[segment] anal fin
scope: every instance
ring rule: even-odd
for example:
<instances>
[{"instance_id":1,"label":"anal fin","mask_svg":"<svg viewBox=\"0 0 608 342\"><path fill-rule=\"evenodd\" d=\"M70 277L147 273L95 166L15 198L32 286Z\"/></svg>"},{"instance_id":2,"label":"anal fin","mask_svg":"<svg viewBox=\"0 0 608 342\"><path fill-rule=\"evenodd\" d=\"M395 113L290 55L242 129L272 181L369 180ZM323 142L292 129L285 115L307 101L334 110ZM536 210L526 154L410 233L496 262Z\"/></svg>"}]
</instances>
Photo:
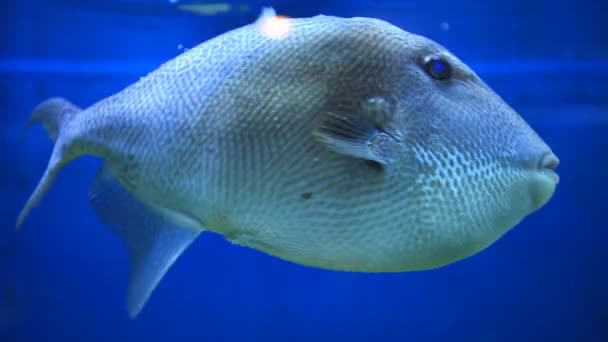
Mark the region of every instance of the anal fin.
<instances>
[{"instance_id":1,"label":"anal fin","mask_svg":"<svg viewBox=\"0 0 608 342\"><path fill-rule=\"evenodd\" d=\"M89 190L89 201L99 218L115 232L127 245L130 258L130 281L128 290L127 307L130 317L135 318L141 310L153 291L164 275L179 256L200 233L200 230L181 226L175 223L174 217L179 215L167 215L168 209L158 210L140 201L124 189L111 173L107 166L103 166L99 172Z\"/></svg>"}]
</instances>

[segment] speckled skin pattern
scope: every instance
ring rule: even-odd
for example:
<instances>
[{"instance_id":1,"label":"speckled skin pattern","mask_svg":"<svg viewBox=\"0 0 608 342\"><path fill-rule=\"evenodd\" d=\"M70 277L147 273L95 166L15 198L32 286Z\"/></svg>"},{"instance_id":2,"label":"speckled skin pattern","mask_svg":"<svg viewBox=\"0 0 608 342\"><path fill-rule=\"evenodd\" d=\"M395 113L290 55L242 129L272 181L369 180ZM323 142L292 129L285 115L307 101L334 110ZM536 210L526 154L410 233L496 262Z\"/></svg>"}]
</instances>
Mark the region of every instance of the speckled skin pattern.
<instances>
[{"instance_id":1,"label":"speckled skin pattern","mask_svg":"<svg viewBox=\"0 0 608 342\"><path fill-rule=\"evenodd\" d=\"M537 168L540 158L551 151L518 114L480 80L476 74L443 47L423 37L408 33L381 20L319 16L305 19L289 19L290 33L281 39L266 37L256 23L221 35L182 54L119 93L101 101L73 117L58 137L70 159L86 153L104 158L121 184L139 200L182 218L179 223L198 229L216 232L233 241L297 263L331 269L376 272L416 270L441 266L469 256L486 247L549 199L556 185ZM338 111L354 116L366 114L366 103L373 98L391 109L382 121L383 127L400 133L399 152L395 160L379 168L362 159L334 152L313 136L313 123L321 116ZM452 79L439 81L428 76L422 67L425 56L440 55L452 64Z\"/></svg>"}]
</instances>

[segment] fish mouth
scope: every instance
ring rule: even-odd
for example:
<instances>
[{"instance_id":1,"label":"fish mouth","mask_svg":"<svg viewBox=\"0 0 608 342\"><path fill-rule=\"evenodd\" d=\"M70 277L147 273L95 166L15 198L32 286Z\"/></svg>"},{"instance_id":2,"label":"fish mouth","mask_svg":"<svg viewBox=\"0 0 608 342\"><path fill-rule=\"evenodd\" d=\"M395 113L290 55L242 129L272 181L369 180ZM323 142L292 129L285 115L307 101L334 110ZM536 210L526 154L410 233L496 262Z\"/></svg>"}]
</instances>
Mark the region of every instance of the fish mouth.
<instances>
[{"instance_id":1,"label":"fish mouth","mask_svg":"<svg viewBox=\"0 0 608 342\"><path fill-rule=\"evenodd\" d=\"M537 169L534 173L533 180L531 184L532 211L537 210L549 201L555 191L556 187L560 180L559 175L553 170L559 165L559 159L552 152L548 152L541 157L537 165Z\"/></svg>"},{"instance_id":2,"label":"fish mouth","mask_svg":"<svg viewBox=\"0 0 608 342\"><path fill-rule=\"evenodd\" d=\"M558 174L554 171L550 169L544 168L545 169L541 169L540 172L543 176L547 178L556 185L559 184L560 178Z\"/></svg>"},{"instance_id":3,"label":"fish mouth","mask_svg":"<svg viewBox=\"0 0 608 342\"><path fill-rule=\"evenodd\" d=\"M547 152L540 158L538 164L538 168L542 174L551 180L555 185L558 184L560 179L558 174L554 170L556 169L560 162L556 155L551 152Z\"/></svg>"}]
</instances>

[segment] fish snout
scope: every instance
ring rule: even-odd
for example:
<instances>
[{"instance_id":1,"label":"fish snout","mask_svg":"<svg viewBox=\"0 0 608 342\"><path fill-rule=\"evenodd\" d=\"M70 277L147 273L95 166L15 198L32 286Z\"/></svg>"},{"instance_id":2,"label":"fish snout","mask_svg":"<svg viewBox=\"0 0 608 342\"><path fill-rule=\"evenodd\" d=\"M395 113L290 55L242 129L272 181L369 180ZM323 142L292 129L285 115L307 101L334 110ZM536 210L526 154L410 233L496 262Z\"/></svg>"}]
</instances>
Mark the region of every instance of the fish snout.
<instances>
[{"instance_id":1,"label":"fish snout","mask_svg":"<svg viewBox=\"0 0 608 342\"><path fill-rule=\"evenodd\" d=\"M539 164L539 169L541 170L545 169L554 170L556 169L560 162L558 158L554 153L550 152L548 153L547 153L540 159Z\"/></svg>"},{"instance_id":2,"label":"fish snout","mask_svg":"<svg viewBox=\"0 0 608 342\"><path fill-rule=\"evenodd\" d=\"M550 183L558 184L559 178L555 171L560 163L560 160L547 144L535 136L533 139L522 139L522 143L515 148L519 151L516 164L520 165L520 167L533 174L541 175L543 179L552 181Z\"/></svg>"},{"instance_id":3,"label":"fish snout","mask_svg":"<svg viewBox=\"0 0 608 342\"><path fill-rule=\"evenodd\" d=\"M549 151L541 155L541 157L537 159L536 170L532 172L532 182L530 184L532 211L536 210L543 206L552 196L560 180L558 175L555 170L559 164L559 159L553 152Z\"/></svg>"},{"instance_id":4,"label":"fish snout","mask_svg":"<svg viewBox=\"0 0 608 342\"><path fill-rule=\"evenodd\" d=\"M559 184L559 177L555 170L560 162L557 156L552 152L548 152L543 155L540 159L538 165L538 170L546 176L555 184Z\"/></svg>"}]
</instances>

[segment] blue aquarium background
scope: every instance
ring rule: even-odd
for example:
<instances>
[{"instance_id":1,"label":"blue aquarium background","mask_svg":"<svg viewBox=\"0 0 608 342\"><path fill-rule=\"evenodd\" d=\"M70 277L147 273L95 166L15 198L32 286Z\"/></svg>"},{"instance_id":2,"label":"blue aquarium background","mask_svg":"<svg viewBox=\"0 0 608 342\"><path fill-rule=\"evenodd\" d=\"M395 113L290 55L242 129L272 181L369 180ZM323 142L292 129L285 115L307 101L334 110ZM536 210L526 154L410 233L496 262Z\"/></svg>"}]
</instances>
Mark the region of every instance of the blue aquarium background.
<instances>
[{"instance_id":1,"label":"blue aquarium background","mask_svg":"<svg viewBox=\"0 0 608 342\"><path fill-rule=\"evenodd\" d=\"M0 0L0 341L469 341L608 341L608 2L604 0L487 0L352 0L201 1L135 0ZM203 234L179 259L160 284L139 317L131 321L124 307L129 267L127 251L118 237L100 223L87 203L86 191L101 162L92 157L79 159L64 170L52 190L18 233L13 230L16 216L45 169L52 145L41 128L32 129L22 143L21 131L34 106L50 96L64 96L83 108L122 89L165 61L214 36L254 21L264 6L273 5L279 14L295 17L325 15L377 17L440 42L466 62L531 124L561 159L561 182L552 200L486 250L470 258L436 270L409 273L369 274L327 271L295 265L228 242L216 234Z\"/></svg>"}]
</instances>

